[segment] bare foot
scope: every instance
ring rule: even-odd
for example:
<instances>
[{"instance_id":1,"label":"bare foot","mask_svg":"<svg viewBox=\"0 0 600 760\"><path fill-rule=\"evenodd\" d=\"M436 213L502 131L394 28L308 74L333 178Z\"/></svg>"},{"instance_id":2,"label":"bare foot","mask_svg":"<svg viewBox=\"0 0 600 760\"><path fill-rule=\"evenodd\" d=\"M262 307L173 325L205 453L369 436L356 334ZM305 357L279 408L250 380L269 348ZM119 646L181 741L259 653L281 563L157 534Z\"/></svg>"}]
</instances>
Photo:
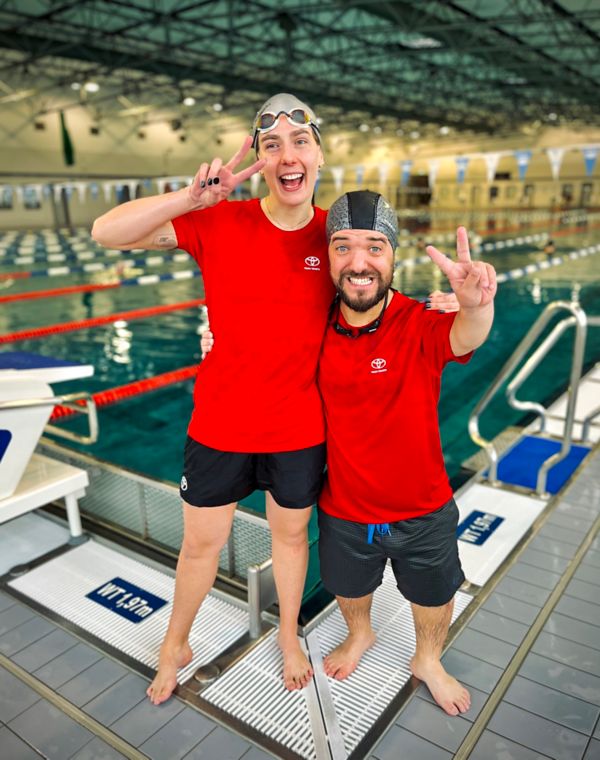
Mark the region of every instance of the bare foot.
<instances>
[{"instance_id":1,"label":"bare foot","mask_svg":"<svg viewBox=\"0 0 600 760\"><path fill-rule=\"evenodd\" d=\"M370 633L360 634L349 634L345 640L324 658L324 670L327 675L338 680L342 680L348 677L356 668L363 655L376 641L376 636L372 630Z\"/></svg>"},{"instance_id":2,"label":"bare foot","mask_svg":"<svg viewBox=\"0 0 600 760\"><path fill-rule=\"evenodd\" d=\"M155 677L146 692L152 703L157 705L167 700L171 695L177 685L177 670L189 664L193 657L192 651L187 641L183 646L173 647L165 642L161 648L159 659L159 666Z\"/></svg>"},{"instance_id":3,"label":"bare foot","mask_svg":"<svg viewBox=\"0 0 600 760\"><path fill-rule=\"evenodd\" d=\"M414 676L425 682L437 704L448 714L454 716L467 711L470 707L470 694L457 680L446 672L439 660L418 660L415 656L411 660L411 670Z\"/></svg>"},{"instance_id":4,"label":"bare foot","mask_svg":"<svg viewBox=\"0 0 600 760\"><path fill-rule=\"evenodd\" d=\"M285 689L294 690L304 688L310 681L313 675L313 671L309 661L301 647L297 637L295 636L288 641L279 640L279 644L283 657L283 677Z\"/></svg>"}]
</instances>

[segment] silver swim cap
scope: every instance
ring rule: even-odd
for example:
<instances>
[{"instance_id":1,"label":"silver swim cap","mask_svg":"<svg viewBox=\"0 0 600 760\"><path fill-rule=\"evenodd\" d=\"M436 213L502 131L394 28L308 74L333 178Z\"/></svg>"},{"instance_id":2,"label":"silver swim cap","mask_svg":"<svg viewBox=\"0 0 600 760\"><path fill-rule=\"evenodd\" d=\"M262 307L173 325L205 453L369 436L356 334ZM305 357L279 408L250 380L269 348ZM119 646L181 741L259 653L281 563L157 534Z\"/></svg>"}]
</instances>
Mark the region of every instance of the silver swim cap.
<instances>
[{"instance_id":1,"label":"silver swim cap","mask_svg":"<svg viewBox=\"0 0 600 760\"><path fill-rule=\"evenodd\" d=\"M277 126L280 116L284 114L290 123L300 126L311 126L317 141L320 145L320 132L315 113L309 106L290 93L278 93L267 100L258 111L252 124L253 136L252 147L257 148L259 133L267 132Z\"/></svg>"},{"instance_id":2,"label":"silver swim cap","mask_svg":"<svg viewBox=\"0 0 600 760\"><path fill-rule=\"evenodd\" d=\"M327 217L326 228L328 243L335 232L350 229L376 230L382 233L388 238L393 251L397 248L398 229L397 216L395 211L382 195L368 190L360 190L346 193L336 200L330 208Z\"/></svg>"}]
</instances>

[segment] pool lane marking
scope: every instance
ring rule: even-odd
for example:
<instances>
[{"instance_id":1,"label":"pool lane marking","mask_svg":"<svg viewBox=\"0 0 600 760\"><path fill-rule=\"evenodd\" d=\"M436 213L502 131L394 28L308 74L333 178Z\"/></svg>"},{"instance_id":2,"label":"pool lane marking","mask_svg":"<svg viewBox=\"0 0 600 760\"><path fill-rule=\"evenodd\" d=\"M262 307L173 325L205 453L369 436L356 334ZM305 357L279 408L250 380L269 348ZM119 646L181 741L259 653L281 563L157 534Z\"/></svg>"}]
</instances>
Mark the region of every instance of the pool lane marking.
<instances>
[{"instance_id":1,"label":"pool lane marking","mask_svg":"<svg viewBox=\"0 0 600 760\"><path fill-rule=\"evenodd\" d=\"M600 251L600 245L590 245L565 254L561 256L555 256L551 259L527 264L523 267L518 267L497 275L496 278L499 282L505 282L508 280L513 280L541 269L550 269L550 267L556 267L567 262L587 256ZM394 265L394 269L400 269L418 264L431 264L431 259L427 256L420 256L415 259L403 259L399 261Z\"/></svg>"},{"instance_id":2,"label":"pool lane marking","mask_svg":"<svg viewBox=\"0 0 600 760\"><path fill-rule=\"evenodd\" d=\"M201 276L201 272L195 269L157 275L145 275L134 278L128 278L114 283L100 284L89 284L0 296L0 303L4 303L43 298L54 297L81 292L86 292L121 287L146 285L169 281L196 278ZM550 261L529 264L524 267L514 269L498 275L498 281L503 282L529 274L533 272L562 264L598 251L598 246L592 246L574 251L564 256L556 256ZM395 265L395 269L432 262L428 255L411 259L405 259L398 261ZM17 278L29 278L33 273L22 272L0 275L0 280L12 277ZM508 247L509 241L496 241L504 245L500 246L493 243L487 243L482 246L483 250L491 250L495 247ZM531 241L540 236L533 235L515 239L517 245Z\"/></svg>"},{"instance_id":3,"label":"pool lane marking","mask_svg":"<svg viewBox=\"0 0 600 760\"><path fill-rule=\"evenodd\" d=\"M71 259L85 260L94 257L98 254L109 257L118 257L126 253L146 253L146 249L136 248L122 250L97 248L91 250L87 249L91 242L91 236L79 237L74 239L62 237L63 244L59 243L55 237L49 244L43 240L42 236L36 235L33 242L29 242L15 249L14 253L20 256L37 260L64 261L66 256ZM599 213L580 213L569 216L567 212L556 212L552 214L543 212L528 214L523 214L515 219L520 225L536 222L535 227L551 225L562 220L567 224L571 225L578 222L585 222L599 217ZM0 258L10 258L15 255L8 252L9 248L18 244L17 235L10 238L0 237ZM499 217L495 214L490 214L484 211L480 211L470 215L473 219L494 220ZM523 227L513 224L489 232L495 234L512 231L521 232ZM428 238L433 242L443 242L454 237L454 226L447 235L440 235L435 238ZM427 234L409 238L401 238L401 247L406 247ZM44 257L40 250L47 252L48 256ZM68 250L64 249L61 245L68 245ZM37 247L41 243L43 248Z\"/></svg>"},{"instance_id":4,"label":"pool lane marking","mask_svg":"<svg viewBox=\"0 0 600 760\"><path fill-rule=\"evenodd\" d=\"M16 332L5 335L0 335L0 344L14 342L20 340L44 337L44 336L89 328L106 324L121 320L131 321L178 310L187 309L206 304L204 299L196 299L188 301L139 309L98 317L58 324Z\"/></svg>"},{"instance_id":5,"label":"pool lane marking","mask_svg":"<svg viewBox=\"0 0 600 760\"><path fill-rule=\"evenodd\" d=\"M31 277L47 277L60 276L68 274L91 273L108 270L115 267L115 262L92 262L78 266L57 266L44 269L32 270L27 274ZM150 256L138 259L130 258L124 259L120 259L117 263L123 266L157 266L174 261L181 262L190 260L189 254L176 254L171 257L163 256ZM10 272L3 274L3 279L7 279L18 273Z\"/></svg>"},{"instance_id":6,"label":"pool lane marking","mask_svg":"<svg viewBox=\"0 0 600 760\"><path fill-rule=\"evenodd\" d=\"M199 365L195 364L174 370L149 378L136 381L92 394L97 407L102 407L116 403L122 400L130 398L190 379L196 376ZM57 405L49 419L54 420L74 415L75 411L69 408ZM85 402L77 402L84 407Z\"/></svg>"},{"instance_id":7,"label":"pool lane marking","mask_svg":"<svg viewBox=\"0 0 600 760\"><path fill-rule=\"evenodd\" d=\"M4 296L0 296L0 303L10 302L40 298L55 297L71 293L86 292L90 292L96 290L109 289L113 288L153 284L160 282L173 281L196 278L201 276L201 272L197 269L193 270L182 270L172 273L167 273L160 275L146 275L134 278L129 278L111 283L82 285L36 291L32 291Z\"/></svg>"},{"instance_id":8,"label":"pool lane marking","mask_svg":"<svg viewBox=\"0 0 600 760\"><path fill-rule=\"evenodd\" d=\"M25 293L12 294L7 296L0 296L0 303L4 303L16 301L38 299L50 297L54 297L83 292L91 292L100 290L112 289L121 286L119 281L114 283L80 285L46 290L32 291Z\"/></svg>"},{"instance_id":9,"label":"pool lane marking","mask_svg":"<svg viewBox=\"0 0 600 760\"><path fill-rule=\"evenodd\" d=\"M555 217L548 217L546 221L535 222L527 219L518 220L520 224L513 224L486 231L488 235L493 235L511 232L523 232L523 225L528 225L528 229L537 229L541 227L552 227L553 224L560 221L562 214ZM567 219L567 224L570 224L598 218L600 214L596 212L586 216L582 215L578 215ZM455 234L455 226L448 228L446 235L453 239ZM481 215L483 219L496 219L496 216L487 217L484 211ZM419 237L426 237L428 231L424 231ZM441 232L445 232L445 228L437 227ZM550 231L546 235L551 236ZM442 238L440 234L440 243Z\"/></svg>"},{"instance_id":10,"label":"pool lane marking","mask_svg":"<svg viewBox=\"0 0 600 760\"><path fill-rule=\"evenodd\" d=\"M148 252L143 248L143 255L135 255L128 251L103 249L99 250L80 251L72 253L48 253L48 255L38 254L25 254L17 256L0 255L0 265L19 265L32 264L38 262L75 262L88 261L99 258L115 259L120 263L124 254L128 254L128 261L139 262L148 257ZM157 258L162 261L189 261L189 254L183 252L175 253L152 256L149 258Z\"/></svg>"},{"instance_id":11,"label":"pool lane marking","mask_svg":"<svg viewBox=\"0 0 600 760\"><path fill-rule=\"evenodd\" d=\"M189 259L189 254L183 252L147 255L147 249L133 249L125 251L113 249L102 249L55 253L50 253L46 256L34 252L14 257L0 249L0 265L22 265L45 261L50 262L81 261L97 258L113 258L124 264L143 264L147 266L167 262L183 262ZM600 225L591 225L587 224L570 226L552 232L524 235L509 239L481 244L484 250L492 250L542 240L551 237L559 237L600 227ZM433 243L453 242L456 232L449 232L444 234L429 236L425 233L419 237ZM113 264L96 262L91 264L70 268L72 272L89 271L98 271L98 267L109 268ZM400 238L399 247L404 248L414 246L420 238ZM30 276L43 276L53 268L26 273ZM497 229L491 234L496 235L510 229ZM599 213L588 215L587 220L598 218ZM576 217L571 221L585 221L585 217ZM16 275L16 273L8 273L0 277L5 278ZM128 259L120 259L124 254L131 254ZM518 226L514 231L519 231ZM139 253L144 254L140 258Z\"/></svg>"},{"instance_id":12,"label":"pool lane marking","mask_svg":"<svg viewBox=\"0 0 600 760\"><path fill-rule=\"evenodd\" d=\"M563 256L555 256L553 259L535 263L528 264L527 266L510 270L497 275L497 282L502 283L508 281L512 281L537 271L548 269L561 265L569 261L576 260L580 258L584 258L600 251L600 244L595 245L573 251Z\"/></svg>"},{"instance_id":13,"label":"pool lane marking","mask_svg":"<svg viewBox=\"0 0 600 760\"><path fill-rule=\"evenodd\" d=\"M526 242L533 242L537 240L545 240L562 237L572 234L576 234L600 228L600 224L595 224L576 227L565 228L557 231L551 234L541 233L534 235L495 241L482 244L482 250L494 250L513 247L515 245L520 245Z\"/></svg>"},{"instance_id":14,"label":"pool lane marking","mask_svg":"<svg viewBox=\"0 0 600 760\"><path fill-rule=\"evenodd\" d=\"M482 243L480 248L484 251L489 251L503 249L546 240L550 237L545 233L536 233L538 234L526 235L497 241ZM396 268L421 264L428 263L432 260L426 255L413 258L401 259L396 263ZM584 228L579 227L567 228L554 233L554 237L559 237L600 228L600 224L589 225ZM451 234L446 236L438 236L437 242L452 242L455 236ZM531 251L540 253L542 251ZM435 238L430 238L434 242Z\"/></svg>"},{"instance_id":15,"label":"pool lane marking","mask_svg":"<svg viewBox=\"0 0 600 760\"><path fill-rule=\"evenodd\" d=\"M31 272L13 272L9 273L0 274L0 281L6 280L21 279L26 279L31 277Z\"/></svg>"}]
</instances>

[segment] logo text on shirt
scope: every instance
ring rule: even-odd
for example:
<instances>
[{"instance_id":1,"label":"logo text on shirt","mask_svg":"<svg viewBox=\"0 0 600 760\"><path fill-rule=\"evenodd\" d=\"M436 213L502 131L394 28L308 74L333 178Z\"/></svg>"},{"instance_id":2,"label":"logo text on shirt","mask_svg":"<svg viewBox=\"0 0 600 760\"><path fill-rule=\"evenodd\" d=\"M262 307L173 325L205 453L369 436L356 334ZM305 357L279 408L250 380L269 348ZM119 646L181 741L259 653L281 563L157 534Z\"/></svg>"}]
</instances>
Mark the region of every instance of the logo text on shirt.
<instances>
[{"instance_id":1,"label":"logo text on shirt","mask_svg":"<svg viewBox=\"0 0 600 760\"><path fill-rule=\"evenodd\" d=\"M375 374L380 373L387 372L386 364L387 364L386 360L382 358L376 358L371 361L371 374Z\"/></svg>"},{"instance_id":2,"label":"logo text on shirt","mask_svg":"<svg viewBox=\"0 0 600 760\"><path fill-rule=\"evenodd\" d=\"M306 265L304 270L320 271L320 259L315 256L309 256L304 259Z\"/></svg>"}]
</instances>

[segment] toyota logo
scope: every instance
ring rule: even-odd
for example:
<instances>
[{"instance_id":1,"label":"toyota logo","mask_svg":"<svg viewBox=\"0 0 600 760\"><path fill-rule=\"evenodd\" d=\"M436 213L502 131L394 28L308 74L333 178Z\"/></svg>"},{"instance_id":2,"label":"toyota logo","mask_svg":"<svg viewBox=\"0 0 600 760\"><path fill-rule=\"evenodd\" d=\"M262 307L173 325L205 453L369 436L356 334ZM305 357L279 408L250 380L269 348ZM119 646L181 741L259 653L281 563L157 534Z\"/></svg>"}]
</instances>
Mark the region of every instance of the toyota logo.
<instances>
[{"instance_id":1,"label":"toyota logo","mask_svg":"<svg viewBox=\"0 0 600 760\"><path fill-rule=\"evenodd\" d=\"M386 365L386 360L381 358L377 358L373 360L372 359L371 364L372 368L378 370L383 369Z\"/></svg>"},{"instance_id":2,"label":"toyota logo","mask_svg":"<svg viewBox=\"0 0 600 760\"><path fill-rule=\"evenodd\" d=\"M320 263L320 259L314 256L309 256L305 258L305 262L308 266L313 267L317 267Z\"/></svg>"}]
</instances>

